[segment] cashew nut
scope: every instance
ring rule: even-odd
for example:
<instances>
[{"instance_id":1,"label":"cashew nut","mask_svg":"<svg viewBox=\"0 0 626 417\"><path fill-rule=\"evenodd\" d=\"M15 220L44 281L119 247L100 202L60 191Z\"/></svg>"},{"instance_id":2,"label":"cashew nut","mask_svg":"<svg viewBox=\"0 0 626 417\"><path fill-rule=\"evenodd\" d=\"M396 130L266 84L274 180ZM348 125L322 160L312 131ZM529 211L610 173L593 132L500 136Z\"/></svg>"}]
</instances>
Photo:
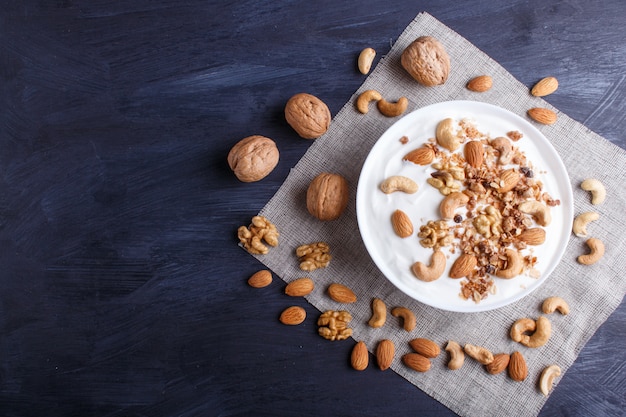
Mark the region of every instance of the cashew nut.
<instances>
[{"instance_id":1,"label":"cashew nut","mask_svg":"<svg viewBox=\"0 0 626 417\"><path fill-rule=\"evenodd\" d=\"M359 95L357 99L356 104L357 109L360 113L364 114L368 113L369 109L369 103L372 101L378 101L382 99L382 95L378 91L374 90L366 90Z\"/></svg>"},{"instance_id":2,"label":"cashew nut","mask_svg":"<svg viewBox=\"0 0 626 417\"><path fill-rule=\"evenodd\" d=\"M483 365L487 365L493 362L494 358L493 354L487 349L483 347L469 344L465 344L464 351L467 355L471 357Z\"/></svg>"},{"instance_id":3,"label":"cashew nut","mask_svg":"<svg viewBox=\"0 0 626 417\"><path fill-rule=\"evenodd\" d=\"M368 322L369 326L373 328L380 328L385 324L386 320L386 313L387 311L385 303L379 298L374 298L372 301L372 316Z\"/></svg>"},{"instance_id":4,"label":"cashew nut","mask_svg":"<svg viewBox=\"0 0 626 417\"><path fill-rule=\"evenodd\" d=\"M460 147L461 143L455 132L454 125L454 120L451 118L446 118L438 123L436 130L436 140L439 145L453 152Z\"/></svg>"},{"instance_id":5,"label":"cashew nut","mask_svg":"<svg viewBox=\"0 0 626 417\"><path fill-rule=\"evenodd\" d=\"M443 219L451 219L454 217L454 213L456 209L468 203L469 197L465 194L461 192L452 192L445 197L441 202L439 207L440 213Z\"/></svg>"},{"instance_id":6,"label":"cashew nut","mask_svg":"<svg viewBox=\"0 0 626 417\"><path fill-rule=\"evenodd\" d=\"M580 186L583 190L591 192L592 198L591 202L595 205L601 204L605 200L606 196L606 190L604 186L600 181L596 179L591 178L583 181Z\"/></svg>"},{"instance_id":7,"label":"cashew nut","mask_svg":"<svg viewBox=\"0 0 626 417\"><path fill-rule=\"evenodd\" d=\"M599 219L599 214L596 212L584 212L576 217L573 223L573 231L575 235L579 237L583 237L587 236L587 232L586 228L588 223Z\"/></svg>"},{"instance_id":8,"label":"cashew nut","mask_svg":"<svg viewBox=\"0 0 626 417\"><path fill-rule=\"evenodd\" d=\"M416 325L416 318L413 312L407 308L403 307L396 307L391 310L391 314L395 317L403 318L402 319L404 331L405 330L408 332L412 331Z\"/></svg>"},{"instance_id":9,"label":"cashew nut","mask_svg":"<svg viewBox=\"0 0 626 417\"><path fill-rule=\"evenodd\" d=\"M569 306L563 298L554 296L545 299L542 305L542 311L546 314L550 314L557 310L563 315L567 315L569 312Z\"/></svg>"},{"instance_id":10,"label":"cashew nut","mask_svg":"<svg viewBox=\"0 0 626 417\"><path fill-rule=\"evenodd\" d=\"M410 194L417 192L418 188L418 184L410 178L403 176L391 176L383 181L380 185L380 189L386 194L389 194L398 191L404 192Z\"/></svg>"},{"instance_id":11,"label":"cashew nut","mask_svg":"<svg viewBox=\"0 0 626 417\"><path fill-rule=\"evenodd\" d=\"M513 341L525 344L528 343L529 336L527 333L536 331L536 322L529 318L521 318L514 322L511 328L510 332L510 336Z\"/></svg>"},{"instance_id":12,"label":"cashew nut","mask_svg":"<svg viewBox=\"0 0 626 417\"><path fill-rule=\"evenodd\" d=\"M536 328L535 332L530 335L528 339L524 338L519 342L528 348L534 348L542 346L546 344L551 335L551 324L549 320L544 316L540 316L536 321Z\"/></svg>"},{"instance_id":13,"label":"cashew nut","mask_svg":"<svg viewBox=\"0 0 626 417\"><path fill-rule=\"evenodd\" d=\"M527 214L530 214L538 224L545 227L550 224L551 220L551 216L550 212L549 207L536 200L531 200L529 201L525 201L519 204L518 209L520 211Z\"/></svg>"},{"instance_id":14,"label":"cashew nut","mask_svg":"<svg viewBox=\"0 0 626 417\"><path fill-rule=\"evenodd\" d=\"M358 68L361 73L365 75L369 73L371 66L376 54L375 50L369 47L362 50L359 55L358 60Z\"/></svg>"},{"instance_id":15,"label":"cashew nut","mask_svg":"<svg viewBox=\"0 0 626 417\"><path fill-rule=\"evenodd\" d=\"M550 365L543 370L540 377L539 384L540 391L547 397L554 383L555 378L561 375L561 368L557 365Z\"/></svg>"},{"instance_id":16,"label":"cashew nut","mask_svg":"<svg viewBox=\"0 0 626 417\"><path fill-rule=\"evenodd\" d=\"M523 268L523 259L521 255L518 251L513 249L507 248L505 251L506 257L507 259L506 268L497 270L495 274L498 278L508 279L512 278L518 275L522 272Z\"/></svg>"},{"instance_id":17,"label":"cashew nut","mask_svg":"<svg viewBox=\"0 0 626 417\"><path fill-rule=\"evenodd\" d=\"M578 262L585 265L590 265L595 263L603 257L605 251L605 247L602 241L596 238L589 238L586 243L590 250L590 254L581 255L577 258Z\"/></svg>"},{"instance_id":18,"label":"cashew nut","mask_svg":"<svg viewBox=\"0 0 626 417\"><path fill-rule=\"evenodd\" d=\"M490 145L499 152L498 164L502 165L506 165L510 163L514 155L514 154L511 142L507 138L503 137L498 137L490 141Z\"/></svg>"},{"instance_id":19,"label":"cashew nut","mask_svg":"<svg viewBox=\"0 0 626 417\"><path fill-rule=\"evenodd\" d=\"M408 99L405 97L401 97L397 102L393 103L386 100L382 97L377 103L377 107L381 114L388 117L395 117L400 115L404 113L408 106Z\"/></svg>"},{"instance_id":20,"label":"cashew nut","mask_svg":"<svg viewBox=\"0 0 626 417\"><path fill-rule=\"evenodd\" d=\"M432 256L430 265L428 266L421 262L416 262L412 265L411 269L415 276L422 281L426 282L430 282L438 279L443 273L445 268L446 262L446 257L441 250L434 251Z\"/></svg>"},{"instance_id":21,"label":"cashew nut","mask_svg":"<svg viewBox=\"0 0 626 417\"><path fill-rule=\"evenodd\" d=\"M450 353L450 359L447 366L451 370L457 370L461 368L464 362L465 356L462 348L457 342L450 340L447 344L445 350Z\"/></svg>"}]
</instances>

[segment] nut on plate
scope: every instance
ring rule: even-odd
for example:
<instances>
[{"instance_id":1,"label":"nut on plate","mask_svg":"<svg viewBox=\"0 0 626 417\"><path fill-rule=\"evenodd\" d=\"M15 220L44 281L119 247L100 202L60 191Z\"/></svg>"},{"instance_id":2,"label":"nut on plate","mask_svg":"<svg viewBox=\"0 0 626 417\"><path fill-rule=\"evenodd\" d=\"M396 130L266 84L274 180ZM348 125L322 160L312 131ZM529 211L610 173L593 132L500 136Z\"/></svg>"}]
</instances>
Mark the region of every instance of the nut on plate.
<instances>
[{"instance_id":1,"label":"nut on plate","mask_svg":"<svg viewBox=\"0 0 626 417\"><path fill-rule=\"evenodd\" d=\"M252 135L241 140L232 147L228 154L227 159L229 166L239 180L243 182L256 182L266 177L276 166L279 160L279 152L274 141L272 139L259 135Z\"/></svg>"},{"instance_id":2,"label":"nut on plate","mask_svg":"<svg viewBox=\"0 0 626 417\"><path fill-rule=\"evenodd\" d=\"M324 221L334 220L340 217L347 205L349 197L349 190L348 183L345 178L338 174L323 172L316 176L311 182L307 190L306 197L306 204L308 212L318 219Z\"/></svg>"},{"instance_id":3,"label":"nut on plate","mask_svg":"<svg viewBox=\"0 0 626 417\"><path fill-rule=\"evenodd\" d=\"M423 146L413 150L406 154L403 158L403 160L409 161L415 164L420 165L428 165L433 161L435 157L435 153L433 149L429 147Z\"/></svg>"},{"instance_id":4,"label":"nut on plate","mask_svg":"<svg viewBox=\"0 0 626 417\"><path fill-rule=\"evenodd\" d=\"M404 211L397 209L392 213L391 220L392 227L396 235L401 238L405 238L411 236L414 230L412 221L408 215Z\"/></svg>"},{"instance_id":5,"label":"nut on plate","mask_svg":"<svg viewBox=\"0 0 626 417\"><path fill-rule=\"evenodd\" d=\"M410 45L406 47L401 56L401 65L416 81L425 86L432 86L444 84L448 77L450 69L450 58L444 47L436 38L429 36L421 36L414 40Z\"/></svg>"},{"instance_id":6,"label":"nut on plate","mask_svg":"<svg viewBox=\"0 0 626 417\"><path fill-rule=\"evenodd\" d=\"M285 107L285 118L289 125L297 132L300 137L307 139L315 139L321 136L328 130L332 117L329 109L323 101L313 95L305 93L300 93L291 97L288 101Z\"/></svg>"}]
</instances>

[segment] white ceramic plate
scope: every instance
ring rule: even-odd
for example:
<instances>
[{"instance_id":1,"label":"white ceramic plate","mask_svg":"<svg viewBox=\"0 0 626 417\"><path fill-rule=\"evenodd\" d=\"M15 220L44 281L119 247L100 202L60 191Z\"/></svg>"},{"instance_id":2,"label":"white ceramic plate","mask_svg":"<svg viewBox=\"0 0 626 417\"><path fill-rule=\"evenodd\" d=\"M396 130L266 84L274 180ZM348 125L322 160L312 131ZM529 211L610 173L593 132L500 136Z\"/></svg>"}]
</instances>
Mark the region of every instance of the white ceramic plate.
<instances>
[{"instance_id":1,"label":"white ceramic plate","mask_svg":"<svg viewBox=\"0 0 626 417\"><path fill-rule=\"evenodd\" d=\"M537 288L547 279L563 256L571 231L573 215L572 191L565 166L557 153L545 136L528 121L502 108L485 103L468 101L452 101L434 104L409 113L394 124L379 138L366 159L359 179L356 202L358 225L365 245L374 262L384 275L399 289L411 297L425 304L445 310L463 312L477 312L495 309L517 301ZM439 219L438 208L443 196L425 181L433 170L430 166L420 166L401 160L404 155L434 136L438 122L449 117L457 120L470 119L480 131L494 138L516 130L525 136L513 144L522 150L532 164L534 177L542 181L544 190L562 203L551 209L552 221L546 228L546 242L533 248L533 253L538 259L536 268L540 273L539 279L523 274L508 280L494 278L497 291L478 303L460 297L460 280L448 278L450 260L442 277L432 282L423 282L417 279L409 269L416 260L428 264L433 250L421 247L416 234L403 240L394 234L390 221L391 213L398 208L405 211L413 221L416 232L426 221ZM413 178L420 185L416 194L399 193L385 194L378 189L381 182L391 175L403 175ZM410 143L402 144L399 139L406 135ZM450 254L445 247L443 253Z\"/></svg>"}]
</instances>

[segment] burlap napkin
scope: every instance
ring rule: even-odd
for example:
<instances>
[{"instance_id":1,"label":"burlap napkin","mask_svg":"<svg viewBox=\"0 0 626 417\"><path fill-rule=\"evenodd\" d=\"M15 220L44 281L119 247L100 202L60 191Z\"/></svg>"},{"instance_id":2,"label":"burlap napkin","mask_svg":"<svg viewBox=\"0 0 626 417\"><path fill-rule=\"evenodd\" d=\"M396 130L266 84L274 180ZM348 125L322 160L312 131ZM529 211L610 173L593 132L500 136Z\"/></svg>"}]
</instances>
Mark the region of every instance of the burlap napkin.
<instances>
[{"instance_id":1,"label":"burlap napkin","mask_svg":"<svg viewBox=\"0 0 626 417\"><path fill-rule=\"evenodd\" d=\"M376 89L391 99L406 96L410 99L408 112L430 104L451 100L479 100L500 106L524 117L528 108L551 105L530 95L528 89L498 64L462 37L426 13L421 13L410 24L361 87L335 117L328 132L314 142L278 191L260 213L275 223L280 232L280 245L257 258L287 282L306 275L314 279L317 288L306 299L320 310L347 309L353 314L353 337L366 343L371 352L383 338L394 340L396 348L393 370L458 414L465 416L501 415L536 416L547 399L537 389L538 375L546 365L558 364L565 373L587 341L621 302L626 288L626 281L621 277L625 269L626 231L621 216L626 203L626 194L621 192L626 176L626 152L561 113L555 125L538 127L555 147L567 167L574 194L575 214L591 210L600 212L600 219L590 227L592 234L606 243L606 253L601 263L585 267L576 263L576 256L586 251L584 239L572 236L562 261L544 285L530 295L509 306L489 312L467 314L447 312L421 304L400 292L381 274L371 260L361 240L356 220L355 201L356 189L361 167L373 144L398 118L385 118L374 110L363 116L355 110L354 99L365 89ZM399 358L410 351L408 341L416 337L425 337L435 340L443 347L448 340L485 346L495 353L521 350L528 362L529 376L525 382L514 382L503 373L495 376L488 375L480 364L469 359L460 370L451 371L446 368L447 356L445 352L433 361L432 370L419 374L404 366ZM421 35L434 36L444 44L451 58L452 69L446 85L428 88L420 86L405 73L399 62L401 53L412 40ZM305 204L306 189L313 177L324 171L340 173L349 181L351 198L347 209L339 220L324 223L309 216ZM553 334L547 345L534 349L526 348L510 340L508 334L511 324L520 317L539 317L541 301L550 295L560 295L568 301L572 311L568 316L551 315ZM390 306L407 306L419 317L416 329L409 333L399 328L395 317L381 329L368 328L372 297L382 298ZM300 270L294 250L298 245L323 240L330 245L333 259L328 267L307 274ZM608 199L601 206L591 206L588 193L580 189L581 180L594 176L604 183L608 191ZM357 303L348 306L335 303L324 292L331 282L339 282L351 287L359 297ZM480 74L490 74L494 81L493 90L480 94L470 92L464 87L468 80Z\"/></svg>"}]
</instances>

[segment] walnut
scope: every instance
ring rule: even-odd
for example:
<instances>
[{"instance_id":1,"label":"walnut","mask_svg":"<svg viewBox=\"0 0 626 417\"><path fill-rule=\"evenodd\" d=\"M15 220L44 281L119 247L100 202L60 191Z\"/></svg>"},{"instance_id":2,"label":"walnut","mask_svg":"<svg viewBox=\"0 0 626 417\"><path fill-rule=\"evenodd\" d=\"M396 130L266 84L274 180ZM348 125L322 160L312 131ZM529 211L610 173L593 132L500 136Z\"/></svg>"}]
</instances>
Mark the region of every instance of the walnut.
<instances>
[{"instance_id":1,"label":"walnut","mask_svg":"<svg viewBox=\"0 0 626 417\"><path fill-rule=\"evenodd\" d=\"M263 216L254 216L251 223L248 227L244 226L240 226L238 229L238 236L241 246L243 247L252 254L265 254L270 250L263 242L274 247L278 245L278 240L279 234L276 226Z\"/></svg>"},{"instance_id":2,"label":"walnut","mask_svg":"<svg viewBox=\"0 0 626 417\"><path fill-rule=\"evenodd\" d=\"M450 66L450 59L443 45L435 38L428 36L421 36L411 43L403 52L401 56L401 63L403 67L416 81L425 86L432 86L444 84L448 77Z\"/></svg>"},{"instance_id":3,"label":"walnut","mask_svg":"<svg viewBox=\"0 0 626 417\"><path fill-rule=\"evenodd\" d=\"M309 213L320 220L327 221L338 219L347 206L349 194L347 181L341 175L323 172L313 179L308 188L306 196L306 203Z\"/></svg>"},{"instance_id":4,"label":"walnut","mask_svg":"<svg viewBox=\"0 0 626 417\"><path fill-rule=\"evenodd\" d=\"M279 152L273 139L258 135L252 135L241 140L231 148L227 158L230 167L241 182L253 182L261 180L269 174L275 167L279 160Z\"/></svg>"},{"instance_id":5,"label":"walnut","mask_svg":"<svg viewBox=\"0 0 626 417\"><path fill-rule=\"evenodd\" d=\"M422 225L417 237L421 238L420 243L424 248L432 248L436 250L441 247L450 245L452 243L453 237L448 224L445 220L440 220L436 221L428 221L426 225Z\"/></svg>"},{"instance_id":6,"label":"walnut","mask_svg":"<svg viewBox=\"0 0 626 417\"><path fill-rule=\"evenodd\" d=\"M352 329L347 327L348 323L351 321L352 317L350 313L346 311L337 311L329 310L321 314L317 322L319 327L318 332L324 338L332 341L339 340L344 340L348 338L352 335Z\"/></svg>"},{"instance_id":7,"label":"walnut","mask_svg":"<svg viewBox=\"0 0 626 417\"><path fill-rule=\"evenodd\" d=\"M325 133L328 129L331 121L331 114L326 104L318 98L312 95L305 93L299 93L290 98L287 103L285 109L285 117L288 123L302 138L309 139L314 139L319 137Z\"/></svg>"},{"instance_id":8,"label":"walnut","mask_svg":"<svg viewBox=\"0 0 626 417\"><path fill-rule=\"evenodd\" d=\"M331 260L330 249L329 245L324 242L318 242L316 243L307 244L299 246L296 250L296 254L300 262L300 268L305 271L312 271L318 268L326 267Z\"/></svg>"}]
</instances>

